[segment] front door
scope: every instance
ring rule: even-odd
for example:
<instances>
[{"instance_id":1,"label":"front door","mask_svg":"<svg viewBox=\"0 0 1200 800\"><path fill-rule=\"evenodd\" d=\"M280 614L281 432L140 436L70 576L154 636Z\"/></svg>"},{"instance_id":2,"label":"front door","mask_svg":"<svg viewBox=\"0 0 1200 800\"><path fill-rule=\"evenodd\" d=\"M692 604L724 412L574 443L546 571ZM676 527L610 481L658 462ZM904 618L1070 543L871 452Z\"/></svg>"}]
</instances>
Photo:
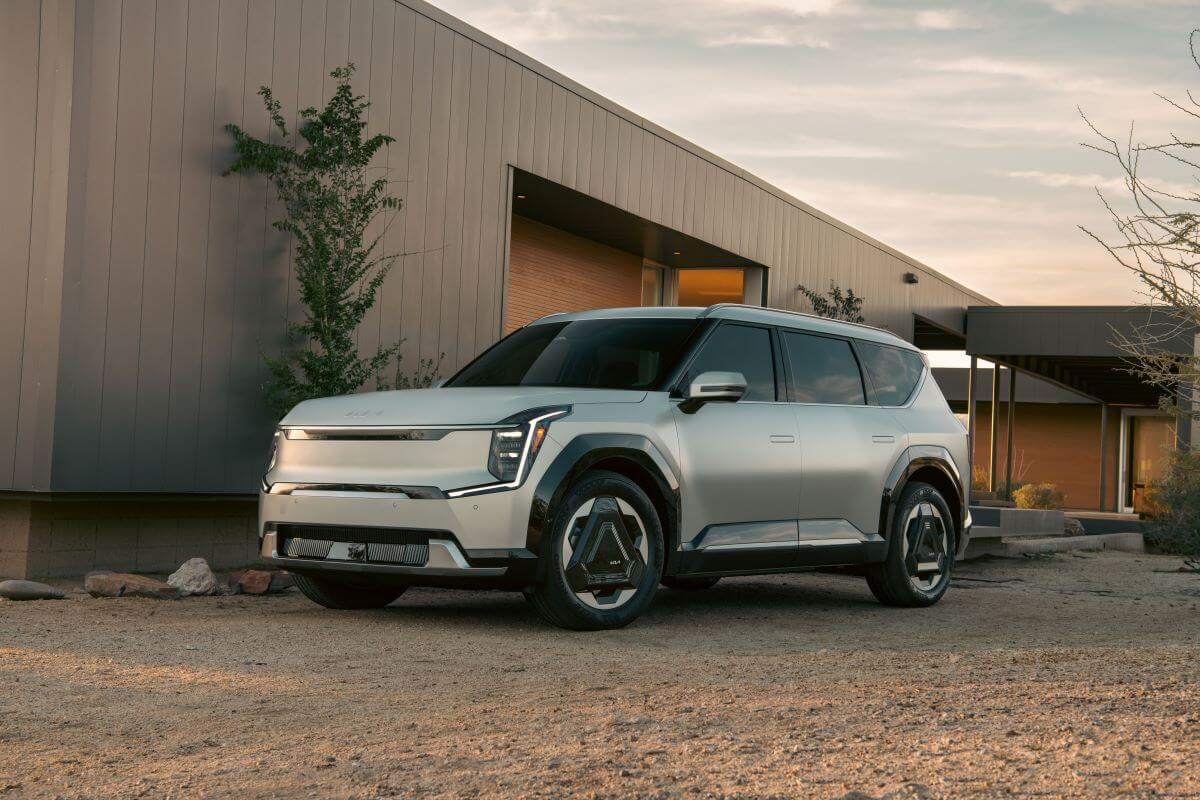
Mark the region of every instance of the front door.
<instances>
[{"instance_id":1,"label":"front door","mask_svg":"<svg viewBox=\"0 0 1200 800\"><path fill-rule=\"evenodd\" d=\"M674 408L680 447L680 460L686 486L683 496L681 541L685 550L694 551L689 561L698 565L692 571L751 568L790 565L795 549L801 466L795 416L789 406L778 399L774 337L769 328L723 322L706 341L684 377L685 385L705 371L741 372L749 385L743 399L735 403L710 402L691 415Z\"/></svg>"}]
</instances>

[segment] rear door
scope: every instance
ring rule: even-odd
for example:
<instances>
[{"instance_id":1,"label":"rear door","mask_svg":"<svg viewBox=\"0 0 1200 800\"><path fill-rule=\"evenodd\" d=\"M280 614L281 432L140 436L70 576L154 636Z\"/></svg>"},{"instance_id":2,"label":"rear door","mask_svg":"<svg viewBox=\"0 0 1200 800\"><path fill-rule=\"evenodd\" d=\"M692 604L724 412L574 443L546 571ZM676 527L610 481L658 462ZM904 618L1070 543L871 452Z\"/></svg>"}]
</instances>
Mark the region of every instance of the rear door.
<instances>
[{"instance_id":1,"label":"rear door","mask_svg":"<svg viewBox=\"0 0 1200 800\"><path fill-rule=\"evenodd\" d=\"M816 563L840 563L847 552L858 552L857 544L878 535L880 504L887 473L907 444L906 434L888 409L870 403L870 384L865 381L853 343L848 339L806 332L785 330L781 332L787 370L790 405L795 415L804 462L799 514L799 544L801 560ZM816 555L827 548L832 558Z\"/></svg>"}]
</instances>

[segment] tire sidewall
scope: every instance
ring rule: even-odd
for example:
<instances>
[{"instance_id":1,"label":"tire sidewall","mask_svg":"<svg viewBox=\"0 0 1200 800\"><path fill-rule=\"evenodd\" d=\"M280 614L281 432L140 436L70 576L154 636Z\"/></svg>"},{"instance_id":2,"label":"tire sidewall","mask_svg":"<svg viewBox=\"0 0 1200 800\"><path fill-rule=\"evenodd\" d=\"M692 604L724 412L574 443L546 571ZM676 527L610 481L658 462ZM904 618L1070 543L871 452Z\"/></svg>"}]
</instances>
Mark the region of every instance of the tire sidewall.
<instances>
[{"instance_id":1,"label":"tire sidewall","mask_svg":"<svg viewBox=\"0 0 1200 800\"><path fill-rule=\"evenodd\" d=\"M954 519L947 502L937 489L926 483L917 482L907 486L902 494L900 503L896 506L891 528L887 560L885 567L894 591L900 591L910 605L931 605L939 600L948 589L953 571L956 536ZM929 502L936 506L946 523L950 527L946 569L942 581L931 591L922 590L912 584L905 565L903 551L904 523L913 508L923 502Z\"/></svg>"},{"instance_id":2,"label":"tire sidewall","mask_svg":"<svg viewBox=\"0 0 1200 800\"><path fill-rule=\"evenodd\" d=\"M644 611L652 600L660 581L664 559L664 538L660 520L648 496L631 480L617 473L595 472L586 474L567 491L552 516L551 535L544 540L541 555L546 564L543 588L567 616L581 627L594 628L620 627L629 623ZM612 495L625 501L638 513L649 539L649 559L634 597L620 607L612 609L595 609L581 602L567 584L562 557L562 542L574 511L590 498Z\"/></svg>"}]
</instances>

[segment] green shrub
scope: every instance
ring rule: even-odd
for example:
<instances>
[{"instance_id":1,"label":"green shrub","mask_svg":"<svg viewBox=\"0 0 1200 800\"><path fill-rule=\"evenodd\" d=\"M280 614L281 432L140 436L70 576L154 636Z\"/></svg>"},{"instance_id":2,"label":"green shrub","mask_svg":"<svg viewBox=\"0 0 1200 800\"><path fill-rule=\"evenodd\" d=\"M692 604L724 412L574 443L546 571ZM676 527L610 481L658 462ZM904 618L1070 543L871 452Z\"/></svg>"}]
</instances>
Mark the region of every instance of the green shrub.
<instances>
[{"instance_id":1,"label":"green shrub","mask_svg":"<svg viewBox=\"0 0 1200 800\"><path fill-rule=\"evenodd\" d=\"M376 154L394 140L385 134L366 136L368 102L352 90L353 63L330 72L337 86L325 107L301 109L298 137L289 131L282 108L268 86L258 90L275 131L266 139L259 139L233 123L224 127L233 136L236 158L223 174L243 173L263 175L274 187L284 215L271 224L293 238L295 271L304 315L287 324L287 347L279 357L265 356L270 378L264 388L267 402L279 417L306 399L354 393L374 378L376 389L423 387L435 382L440 361L421 360L412 376L401 372L399 361L400 342L389 342L360 355L357 333L398 255L379 252L385 223L372 238L368 231L373 222L400 208L400 199L390 195L387 172L371 166ZM396 378L389 382L384 373L395 363Z\"/></svg>"},{"instance_id":2,"label":"green shrub","mask_svg":"<svg viewBox=\"0 0 1200 800\"><path fill-rule=\"evenodd\" d=\"M1032 509L1057 509L1062 507L1065 499L1064 495L1054 483L1031 484L1022 485L1014 491L1012 496L1017 508Z\"/></svg>"},{"instance_id":3,"label":"green shrub","mask_svg":"<svg viewBox=\"0 0 1200 800\"><path fill-rule=\"evenodd\" d=\"M1161 476L1152 486L1150 499L1154 513L1144 522L1143 531L1148 542L1160 551L1181 555L1193 562L1200 560L1200 451L1188 449L1179 450L1171 449L1167 452L1167 461Z\"/></svg>"}]
</instances>

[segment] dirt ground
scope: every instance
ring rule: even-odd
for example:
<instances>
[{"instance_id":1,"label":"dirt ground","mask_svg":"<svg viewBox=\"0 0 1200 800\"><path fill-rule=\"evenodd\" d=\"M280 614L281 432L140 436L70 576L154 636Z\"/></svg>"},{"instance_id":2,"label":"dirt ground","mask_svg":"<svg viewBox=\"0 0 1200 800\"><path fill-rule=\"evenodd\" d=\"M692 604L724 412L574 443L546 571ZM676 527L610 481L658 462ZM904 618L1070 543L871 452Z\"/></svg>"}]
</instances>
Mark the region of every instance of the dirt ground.
<instances>
[{"instance_id":1,"label":"dirt ground","mask_svg":"<svg viewBox=\"0 0 1200 800\"><path fill-rule=\"evenodd\" d=\"M897 610L875 605L861 579L826 574L730 579L703 593L660 592L649 614L626 630L584 635L540 625L518 595L412 590L386 611L327 612L299 596L98 600L76 592L65 601L0 602L0 797L615 797L1200 797L1200 577L1174 572L1179 560L1117 553L961 564L948 597L932 610Z\"/></svg>"}]
</instances>

